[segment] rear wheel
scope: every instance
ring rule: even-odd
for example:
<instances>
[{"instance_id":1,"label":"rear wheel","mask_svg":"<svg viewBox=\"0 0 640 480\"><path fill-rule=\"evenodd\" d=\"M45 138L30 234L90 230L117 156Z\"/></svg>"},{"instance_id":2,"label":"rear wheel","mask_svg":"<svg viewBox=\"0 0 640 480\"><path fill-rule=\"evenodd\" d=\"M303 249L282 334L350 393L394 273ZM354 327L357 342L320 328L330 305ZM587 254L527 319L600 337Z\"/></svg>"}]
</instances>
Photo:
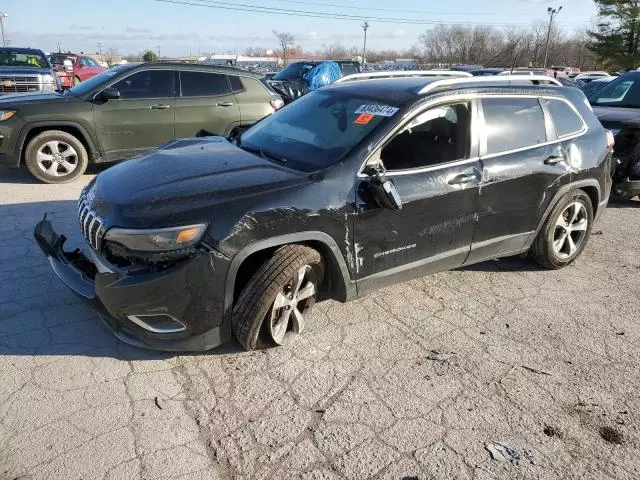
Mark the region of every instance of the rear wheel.
<instances>
[{"instance_id":1,"label":"rear wheel","mask_svg":"<svg viewBox=\"0 0 640 480\"><path fill-rule=\"evenodd\" d=\"M287 343L295 335L301 333L304 329L315 303L318 287L323 278L324 270L321 255L314 249L300 245L288 245L281 248L263 265L258 269L240 295L233 310L232 324L235 335L244 348L248 350Z\"/></svg>"},{"instance_id":2,"label":"rear wheel","mask_svg":"<svg viewBox=\"0 0 640 480\"><path fill-rule=\"evenodd\" d=\"M581 254L587 243L591 232L593 220L593 208L590 197L583 190L576 190L563 196L551 212L542 229L534 241L531 250L533 259L541 266L551 269L559 269L571 263Z\"/></svg>"},{"instance_id":3,"label":"rear wheel","mask_svg":"<svg viewBox=\"0 0 640 480\"><path fill-rule=\"evenodd\" d=\"M36 135L28 144L25 153L25 162L31 174L38 179L47 183L66 183L74 180L85 172L88 162L88 156L84 145L75 137L67 132L55 130L49 130Z\"/></svg>"}]
</instances>

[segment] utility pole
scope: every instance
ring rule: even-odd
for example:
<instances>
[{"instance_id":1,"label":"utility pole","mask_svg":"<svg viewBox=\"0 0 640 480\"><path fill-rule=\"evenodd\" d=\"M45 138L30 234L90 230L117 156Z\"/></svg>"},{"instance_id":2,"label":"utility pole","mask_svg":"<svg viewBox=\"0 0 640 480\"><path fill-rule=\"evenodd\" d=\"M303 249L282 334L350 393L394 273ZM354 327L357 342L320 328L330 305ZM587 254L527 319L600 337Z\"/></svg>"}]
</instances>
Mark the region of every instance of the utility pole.
<instances>
[{"instance_id":1,"label":"utility pole","mask_svg":"<svg viewBox=\"0 0 640 480\"><path fill-rule=\"evenodd\" d=\"M4 25L4 18L8 18L8 14L4 12L0 12L0 28L2 36L3 46L6 47L8 46L8 42L5 34Z\"/></svg>"},{"instance_id":2,"label":"utility pole","mask_svg":"<svg viewBox=\"0 0 640 480\"><path fill-rule=\"evenodd\" d=\"M546 42L544 62L543 67L546 68L548 61L548 56L550 37L553 19L562 9L562 6L556 9L549 6L547 11L550 17L549 25L548 30Z\"/></svg>"},{"instance_id":3,"label":"utility pole","mask_svg":"<svg viewBox=\"0 0 640 480\"><path fill-rule=\"evenodd\" d=\"M160 60L160 47L158 44L157 48L158 54L158 60Z\"/></svg>"},{"instance_id":4,"label":"utility pole","mask_svg":"<svg viewBox=\"0 0 640 480\"><path fill-rule=\"evenodd\" d=\"M363 46L362 63L362 68L364 71L364 69L366 62L366 49L367 31L369 27L369 23L365 21L362 25L362 27L364 31L364 42Z\"/></svg>"},{"instance_id":5,"label":"utility pole","mask_svg":"<svg viewBox=\"0 0 640 480\"><path fill-rule=\"evenodd\" d=\"M98 52L100 56L100 61L103 62L104 62L104 58L102 52L102 46L100 42L99 41L97 45L98 47Z\"/></svg>"}]
</instances>

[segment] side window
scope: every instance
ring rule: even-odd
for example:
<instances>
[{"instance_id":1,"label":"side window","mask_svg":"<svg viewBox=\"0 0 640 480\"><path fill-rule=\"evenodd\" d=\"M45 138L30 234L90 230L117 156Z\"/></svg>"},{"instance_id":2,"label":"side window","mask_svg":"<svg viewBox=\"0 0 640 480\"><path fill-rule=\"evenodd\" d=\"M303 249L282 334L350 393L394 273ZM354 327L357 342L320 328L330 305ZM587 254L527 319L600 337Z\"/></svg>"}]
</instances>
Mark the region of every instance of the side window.
<instances>
[{"instance_id":1,"label":"side window","mask_svg":"<svg viewBox=\"0 0 640 480\"><path fill-rule=\"evenodd\" d=\"M561 137L573 134L580 131L583 127L583 122L569 105L563 101L559 100L547 100L547 107L552 118L555 128L557 136Z\"/></svg>"},{"instance_id":2,"label":"side window","mask_svg":"<svg viewBox=\"0 0 640 480\"><path fill-rule=\"evenodd\" d=\"M215 73L190 71L180 71L182 94L183 97L205 96L215 96L228 94L231 92L227 75Z\"/></svg>"},{"instance_id":3,"label":"side window","mask_svg":"<svg viewBox=\"0 0 640 480\"><path fill-rule=\"evenodd\" d=\"M173 84L174 72L167 70L144 70L131 75L118 82L113 85L120 93L121 99L165 98L166 97L173 97Z\"/></svg>"},{"instance_id":4,"label":"side window","mask_svg":"<svg viewBox=\"0 0 640 480\"><path fill-rule=\"evenodd\" d=\"M529 98L484 98L482 102L485 121L487 141L487 154L493 154L543 143L547 141L544 115L538 99Z\"/></svg>"},{"instance_id":5,"label":"side window","mask_svg":"<svg viewBox=\"0 0 640 480\"><path fill-rule=\"evenodd\" d=\"M230 81L232 91L235 93L237 92L241 92L245 89L242 81L240 77L233 75L229 75L228 77Z\"/></svg>"},{"instance_id":6,"label":"side window","mask_svg":"<svg viewBox=\"0 0 640 480\"><path fill-rule=\"evenodd\" d=\"M420 113L406 124L381 151L381 160L387 170L401 170L425 167L467 158L469 153L470 141L470 105L466 103L454 103L435 107Z\"/></svg>"}]
</instances>

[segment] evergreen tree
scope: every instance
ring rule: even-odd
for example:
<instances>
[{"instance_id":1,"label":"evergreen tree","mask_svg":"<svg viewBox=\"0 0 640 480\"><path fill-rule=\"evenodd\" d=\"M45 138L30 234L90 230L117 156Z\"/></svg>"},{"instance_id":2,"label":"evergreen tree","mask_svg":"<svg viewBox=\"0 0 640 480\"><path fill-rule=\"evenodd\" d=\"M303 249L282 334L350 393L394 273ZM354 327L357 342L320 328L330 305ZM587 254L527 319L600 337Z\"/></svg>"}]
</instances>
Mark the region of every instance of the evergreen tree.
<instances>
[{"instance_id":1,"label":"evergreen tree","mask_svg":"<svg viewBox=\"0 0 640 480\"><path fill-rule=\"evenodd\" d=\"M593 41L591 48L600 58L608 59L612 67L633 68L640 66L639 44L640 40L640 0L594 0L598 9L600 20L597 31L588 32Z\"/></svg>"}]
</instances>

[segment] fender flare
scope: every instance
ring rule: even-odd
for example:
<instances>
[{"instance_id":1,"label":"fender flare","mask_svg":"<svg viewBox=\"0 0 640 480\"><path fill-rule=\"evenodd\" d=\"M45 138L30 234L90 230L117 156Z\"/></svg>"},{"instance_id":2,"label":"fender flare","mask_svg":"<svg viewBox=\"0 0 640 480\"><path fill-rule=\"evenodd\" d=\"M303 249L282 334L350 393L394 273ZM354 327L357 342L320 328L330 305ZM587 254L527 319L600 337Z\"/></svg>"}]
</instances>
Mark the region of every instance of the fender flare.
<instances>
[{"instance_id":1,"label":"fender flare","mask_svg":"<svg viewBox=\"0 0 640 480\"><path fill-rule=\"evenodd\" d=\"M563 185L556 193L548 205L538 224L537 228L530 236L525 244L530 246L544 225L551 212L555 207L562 196L571 191L585 187L595 187L597 191L597 201L595 206L594 204L594 213L597 213L601 205L602 196L600 183L595 179L584 179Z\"/></svg>"},{"instance_id":2,"label":"fender flare","mask_svg":"<svg viewBox=\"0 0 640 480\"><path fill-rule=\"evenodd\" d=\"M250 244L243 248L232 257L227 273L225 283L224 306L225 316L231 312L233 301L233 292L237 274L244 260L252 254L265 249L297 243L311 242L310 241L322 243L328 249L340 272L345 289L347 299L351 299L357 296L356 283L352 280L343 255L335 240L331 236L326 233L318 231L308 231L282 235L257 241Z\"/></svg>"},{"instance_id":3,"label":"fender flare","mask_svg":"<svg viewBox=\"0 0 640 480\"><path fill-rule=\"evenodd\" d=\"M40 122L35 122L25 125L20 132L16 146L16 153L19 159L19 163L22 163L22 154L27 135L35 128L50 127L54 129L57 127L71 127L75 128L79 131L89 148L88 155L89 155L89 159L94 161L102 155L87 130L79 123L71 121L42 121Z\"/></svg>"}]
</instances>

